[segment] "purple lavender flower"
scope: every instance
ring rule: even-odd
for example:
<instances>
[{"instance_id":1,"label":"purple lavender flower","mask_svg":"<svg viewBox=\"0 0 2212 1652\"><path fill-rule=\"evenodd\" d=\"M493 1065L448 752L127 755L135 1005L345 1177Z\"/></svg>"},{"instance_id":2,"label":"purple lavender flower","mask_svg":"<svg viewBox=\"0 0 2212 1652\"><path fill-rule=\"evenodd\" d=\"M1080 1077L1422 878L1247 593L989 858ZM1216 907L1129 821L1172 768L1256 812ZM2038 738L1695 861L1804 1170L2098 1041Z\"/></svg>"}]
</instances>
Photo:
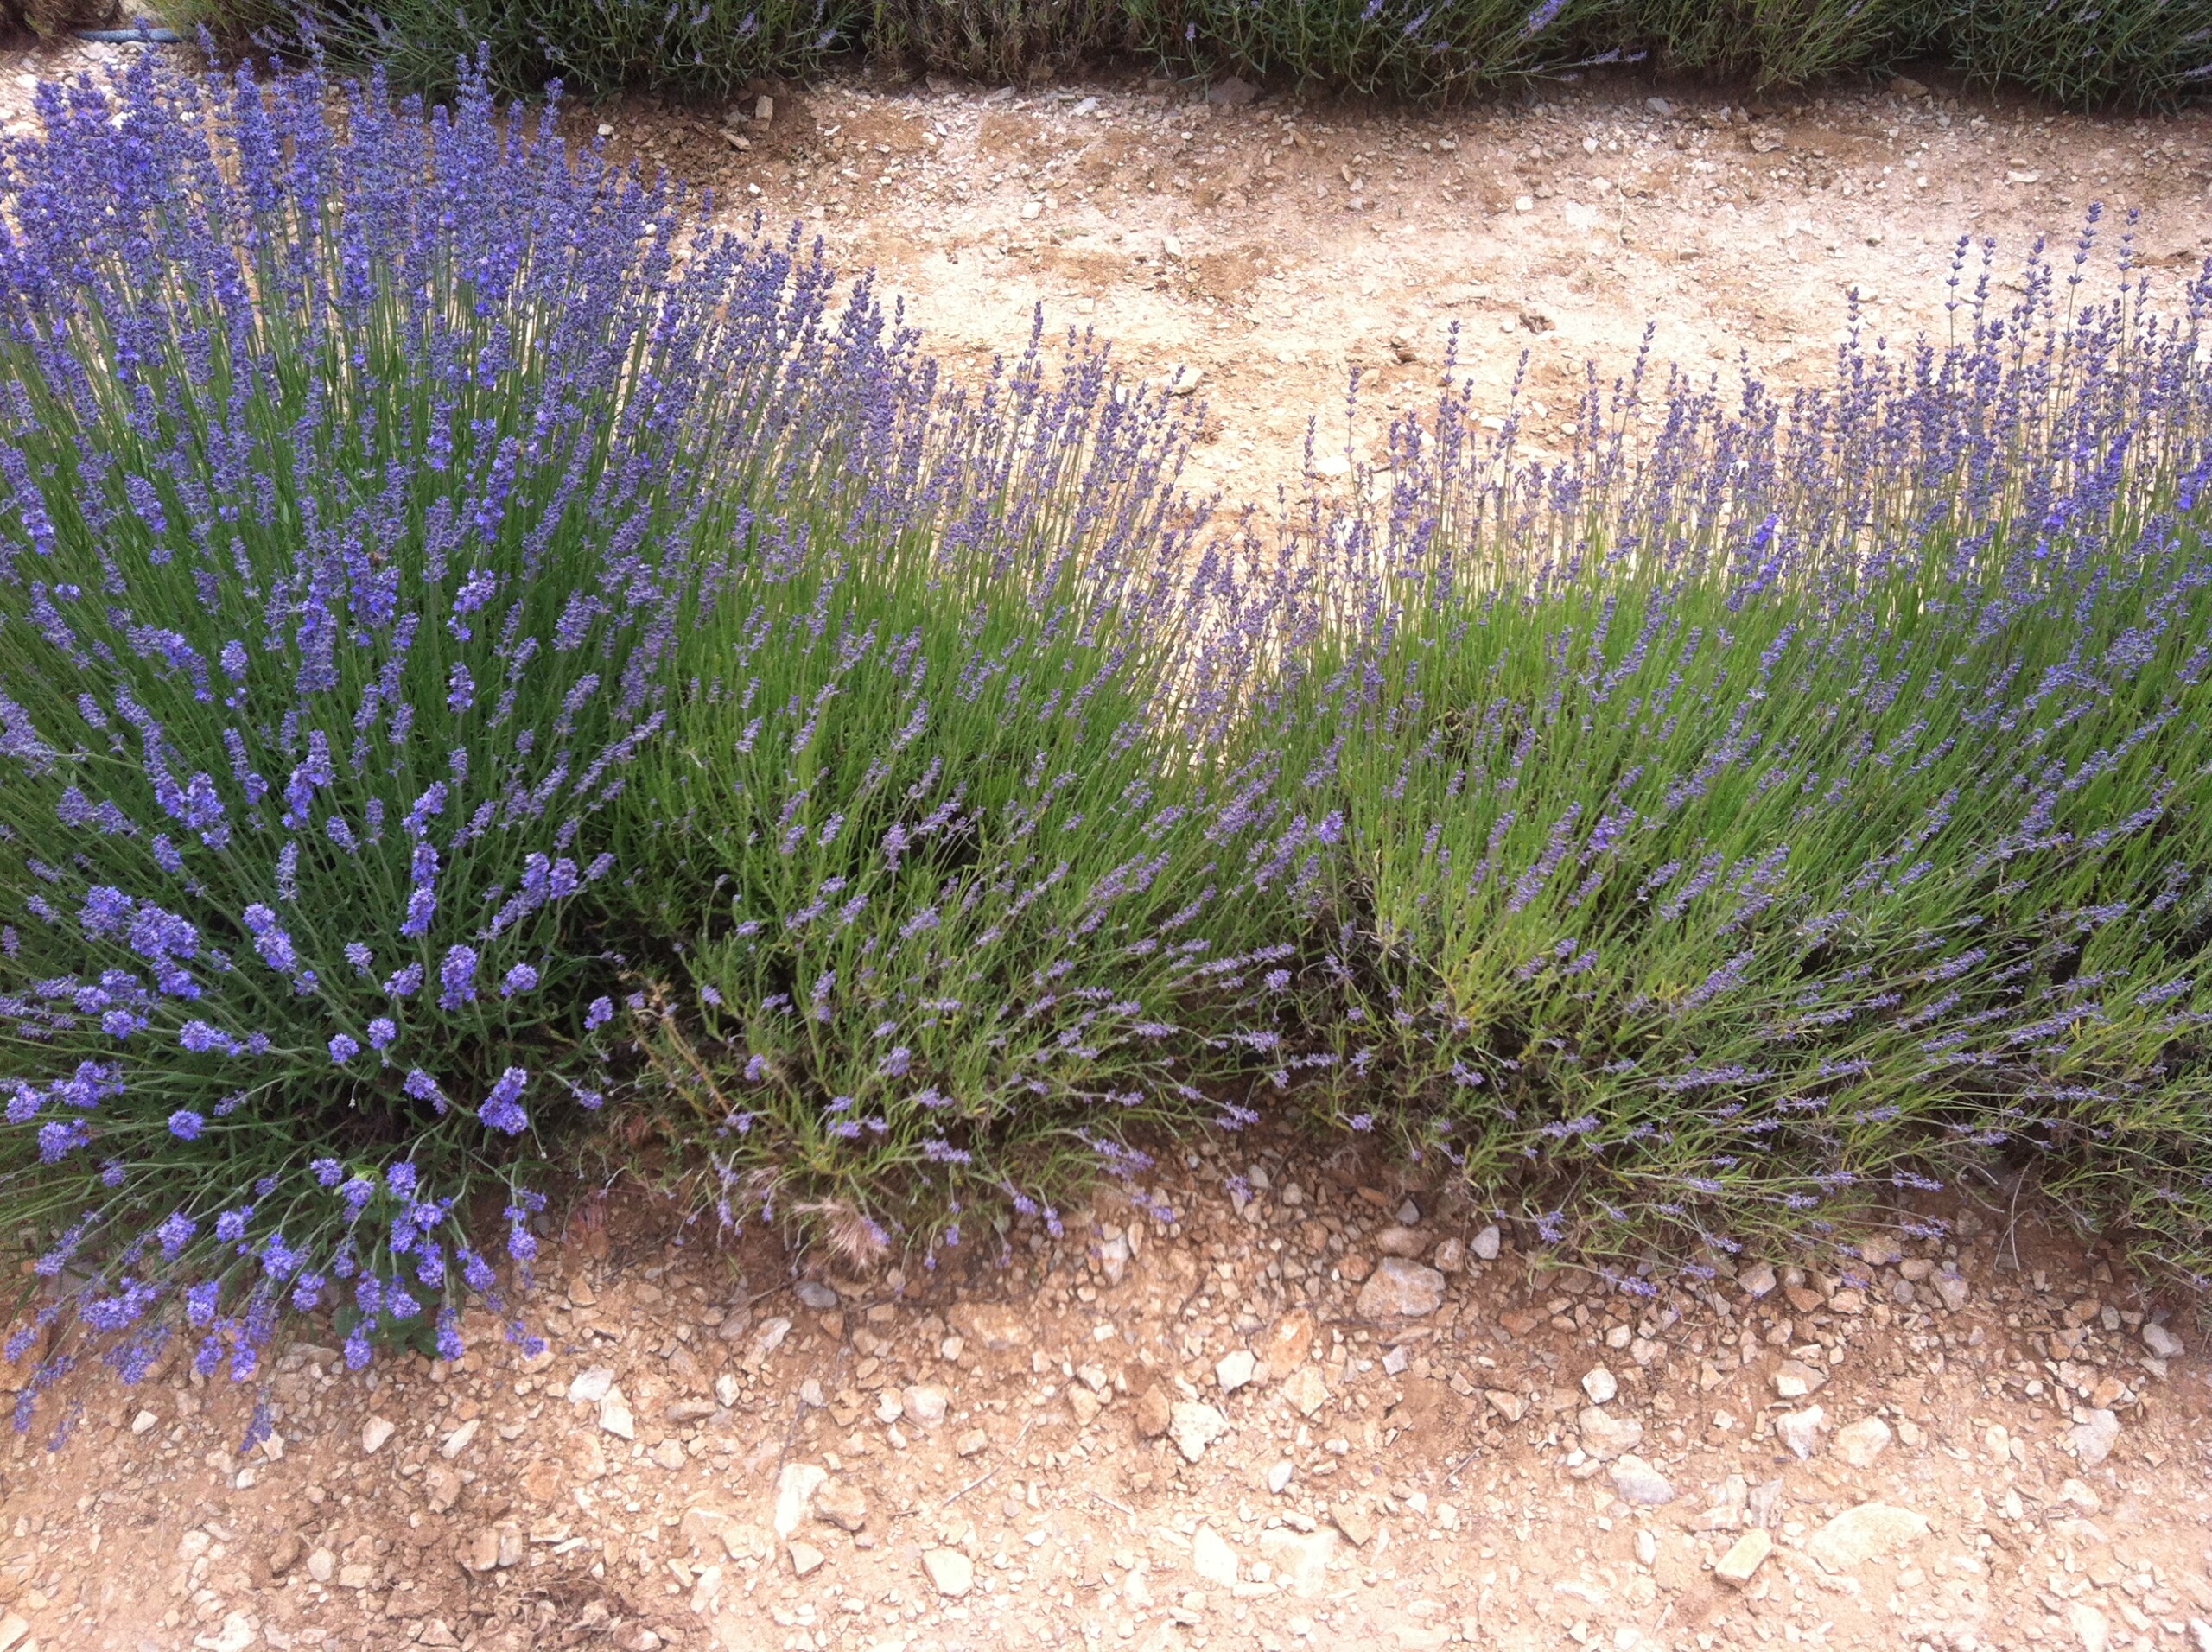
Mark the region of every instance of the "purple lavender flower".
<instances>
[{"instance_id":1,"label":"purple lavender flower","mask_svg":"<svg viewBox=\"0 0 2212 1652\"><path fill-rule=\"evenodd\" d=\"M476 1001L475 976L480 964L475 950L464 944L456 944L448 950L440 966L439 979L441 988L440 1007L449 1011Z\"/></svg>"},{"instance_id":2,"label":"purple lavender flower","mask_svg":"<svg viewBox=\"0 0 2212 1652\"><path fill-rule=\"evenodd\" d=\"M528 1077L524 1069L511 1066L505 1071L479 1109L479 1117L486 1127L507 1135L518 1135L529 1127L528 1115L519 1103Z\"/></svg>"},{"instance_id":3,"label":"purple lavender flower","mask_svg":"<svg viewBox=\"0 0 2212 1652\"><path fill-rule=\"evenodd\" d=\"M256 950L271 969L289 976L300 973L301 961L289 935L278 923L274 911L266 905L257 903L249 905L243 913L243 922L254 940Z\"/></svg>"},{"instance_id":4,"label":"purple lavender flower","mask_svg":"<svg viewBox=\"0 0 2212 1652\"><path fill-rule=\"evenodd\" d=\"M409 1096L430 1106L442 1116L447 1110L448 1104L442 1089L429 1074L419 1068L410 1070L403 1083L403 1088Z\"/></svg>"},{"instance_id":5,"label":"purple lavender flower","mask_svg":"<svg viewBox=\"0 0 2212 1652\"><path fill-rule=\"evenodd\" d=\"M1525 20L1521 31L1523 39L1533 38L1551 28L1565 8L1567 0L1543 0Z\"/></svg>"},{"instance_id":6,"label":"purple lavender flower","mask_svg":"<svg viewBox=\"0 0 2212 1652\"><path fill-rule=\"evenodd\" d=\"M237 1055L238 1045L236 1039L215 1026L210 1026L205 1022L186 1022L177 1032L177 1042L195 1055L204 1055L210 1051L218 1051L225 1055Z\"/></svg>"}]
</instances>

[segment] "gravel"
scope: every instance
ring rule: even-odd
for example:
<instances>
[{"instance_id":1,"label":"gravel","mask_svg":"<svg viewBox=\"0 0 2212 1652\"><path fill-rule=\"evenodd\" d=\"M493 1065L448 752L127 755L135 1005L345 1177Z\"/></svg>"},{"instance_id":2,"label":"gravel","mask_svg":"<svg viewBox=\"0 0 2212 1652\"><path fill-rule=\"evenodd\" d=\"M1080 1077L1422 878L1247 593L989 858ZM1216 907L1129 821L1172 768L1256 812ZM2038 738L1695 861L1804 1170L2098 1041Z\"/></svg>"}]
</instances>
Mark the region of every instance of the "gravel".
<instances>
[{"instance_id":1,"label":"gravel","mask_svg":"<svg viewBox=\"0 0 2212 1652\"><path fill-rule=\"evenodd\" d=\"M644 1208L613 1224L628 1263L549 1246L551 1305L523 1299L553 1345L525 1359L488 1314L466 1318L467 1358L439 1372L399 1359L359 1375L304 1344L278 1355L268 1376L281 1447L235 1455L253 1395L174 1368L105 1403L99 1389L64 1452L26 1452L10 1471L16 1611L43 1645L105 1644L175 1610L180 1649L243 1615L272 1650L409 1644L525 1652L563 1643L707 1651L797 1643L930 1652L1096 1638L1099 1646L1321 1649L1481 1644L1582 1644L1707 1652L1829 1625L1827 1646L2024 1647L2077 1644L2055 1574L2106 1617L2114 1648L2133 1647L2133 1607L2160 1651L2212 1604L2202 1530L2212 1506L2190 1408L2204 1376L2188 1353L2160 1354L2149 1292L2105 1256L2026 1229L1999 1249L1963 1210L1877 1255L1808 1245L1778 1255L1764 1295L1752 1262L1706 1281L1656 1276L1649 1293L1473 1243L1427 1313L1368 1318L1337 1264L1396 1220L1403 1194L1264 1143L1243 1158L1273 1172L1239 1212L1212 1159L1149 1190L1176 1219L1146 1216L1109 1191L1033 1249L1016 1226L1014 1263L871 1286L725 1338L734 1271L772 1282L790 1264L763 1239L728 1256L654 1250ZM1406 1228L1443 1242L1472 1225L1440 1189ZM1820 1378L1818 1403L1777 1400L1786 1361ZM1929 1286L1949 1268L1972 1287L1957 1314ZM635 1437L607 1433L593 1413L621 1396ZM1111 1285L1101 1233L1137 1237Z\"/></svg>"}]
</instances>

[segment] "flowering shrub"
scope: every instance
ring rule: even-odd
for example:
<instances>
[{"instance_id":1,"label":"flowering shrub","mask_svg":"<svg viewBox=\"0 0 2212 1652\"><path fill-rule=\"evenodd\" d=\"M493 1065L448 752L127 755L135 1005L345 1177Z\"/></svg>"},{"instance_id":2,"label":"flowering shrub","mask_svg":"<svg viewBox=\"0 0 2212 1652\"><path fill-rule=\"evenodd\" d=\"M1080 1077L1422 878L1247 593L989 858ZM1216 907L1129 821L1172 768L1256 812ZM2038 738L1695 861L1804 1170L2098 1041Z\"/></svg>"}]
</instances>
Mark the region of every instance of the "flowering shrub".
<instances>
[{"instance_id":1,"label":"flowering shrub","mask_svg":"<svg viewBox=\"0 0 2212 1652\"><path fill-rule=\"evenodd\" d=\"M1072 72L1128 50L1132 17L1130 9L1114 0L873 0L865 31L868 51L879 56L989 79L1014 81Z\"/></svg>"},{"instance_id":2,"label":"flowering shrub","mask_svg":"<svg viewBox=\"0 0 2212 1652\"><path fill-rule=\"evenodd\" d=\"M1331 0L1300 5L1249 4L1246 0L1128 0L1136 36L1164 54L1213 73L1281 74L1371 92L1433 97L1461 95L1589 59L1617 61L1630 54L1618 0Z\"/></svg>"},{"instance_id":3,"label":"flowering shrub","mask_svg":"<svg viewBox=\"0 0 2212 1652\"><path fill-rule=\"evenodd\" d=\"M1262 73L1393 96L1452 97L1519 79L1595 64L1644 60L1662 68L1753 77L1760 85L1789 85L1936 57L1978 80L2011 84L2073 106L2159 103L2203 91L2212 73L2212 4L2204 0L1126 0L1132 40L1174 63L1211 74Z\"/></svg>"},{"instance_id":4,"label":"flowering shrub","mask_svg":"<svg viewBox=\"0 0 2212 1652\"><path fill-rule=\"evenodd\" d=\"M677 250L675 203L499 118L475 75L451 111L391 106L378 86L334 101L322 79L171 79L143 62L123 81L42 89L43 139L14 141L5 157L0 454L0 1202L36 1234L45 1325L82 1325L128 1376L145 1370L181 1323L202 1367L247 1376L282 1312L336 1303L356 1363L380 1333L454 1347L458 1301L493 1287L492 1253L529 1258L534 1195L516 1176L599 1096L575 1052L617 976L579 914L613 867L604 815L664 722L666 663L699 566L775 517L869 437L893 442L912 364L861 295L833 318L826 270L774 247L728 238Z\"/></svg>"},{"instance_id":5,"label":"flowering shrub","mask_svg":"<svg viewBox=\"0 0 2212 1652\"><path fill-rule=\"evenodd\" d=\"M706 0L678 6L643 0L529 0L527 4L474 0L171 0L171 19L238 40L285 34L346 60L383 65L403 86L448 89L457 59L484 44L493 85L527 96L554 77L594 94L634 86L724 95L754 76L804 73L855 48L880 59L1020 83L1118 54L1140 54L1185 73L1273 77L1397 97L1444 98L1592 65L1635 61L1787 85L1936 57L1976 79L2013 85L2071 105L2169 102L2212 86L2212 0Z\"/></svg>"},{"instance_id":6,"label":"flowering shrub","mask_svg":"<svg viewBox=\"0 0 2212 1652\"><path fill-rule=\"evenodd\" d=\"M1967 7L1933 7L1923 0L1631 0L1634 28L1641 37L1655 42L1669 67L1752 73L1763 83L1801 83L1815 77L1924 51L1942 25Z\"/></svg>"},{"instance_id":7,"label":"flowering shrub","mask_svg":"<svg viewBox=\"0 0 2212 1652\"><path fill-rule=\"evenodd\" d=\"M2120 5L2094 0L1973 0L1955 9L1940 38L1951 61L1980 80L2020 85L2042 97L2076 105L2121 101L2144 105L2202 92L2212 81L2212 4L2203 0L2127 0Z\"/></svg>"},{"instance_id":8,"label":"flowering shrub","mask_svg":"<svg viewBox=\"0 0 2212 1652\"><path fill-rule=\"evenodd\" d=\"M1729 1248L1938 1184L2037 1164L2047 1185L2200 1278L2212 1261L2212 985L2202 969L2211 934L2211 569L2202 499L2212 467L2212 379L2201 353L2212 271L2190 289L2178 321L2151 314L2139 283L2111 306L2085 306L2038 261L2009 315L1961 291L1956 342L1893 354L1852 333L1832 388L1783 403L1751 382L1736 399L1678 380L1649 400L1639 379L1582 409L1592 437L1557 464L1522 464L1450 403L1434 430L1399 427L1389 503L1331 531L1362 565L1290 721L1332 765L1346 828L1331 915L1301 973L1324 1032L1312 1055L1335 1116L1448 1161L1544 1233L1601 1249L1673 1230Z\"/></svg>"},{"instance_id":9,"label":"flowering shrub","mask_svg":"<svg viewBox=\"0 0 2212 1652\"><path fill-rule=\"evenodd\" d=\"M2212 1274L2212 769L2205 489L2212 476L2212 268L2164 317L2132 271L2104 304L2038 257L2006 314L1961 245L1951 341L1896 352L1852 330L1822 390L1593 382L1565 458L1530 459L1455 398L1392 429L1389 464L1267 541L1217 529L1175 488L1192 424L1072 340L956 393L860 287L837 311L820 260L744 236L679 243L676 203L500 118L475 70L450 112L298 79L170 79L143 60L123 80L42 91L43 135L6 149L0 210L0 1208L30 1243L38 1318L8 1350L55 1335L17 1416L88 1346L136 1378L183 1331L200 1369L250 1376L286 1312L333 1310L354 1363L383 1336L454 1353L461 1303L534 1254L529 1179L619 1089L697 1210L810 1227L857 1260L1051 1206L1082 1176L1144 1168L1128 1126L1249 1122L1255 1095L1283 1094L1456 1172L1549 1238L1622 1252L1665 1235L1732 1249L1955 1179L2024 1173L2178 1270Z\"/></svg>"},{"instance_id":10,"label":"flowering shrub","mask_svg":"<svg viewBox=\"0 0 2212 1652\"><path fill-rule=\"evenodd\" d=\"M846 47L864 13L855 0L689 0L678 6L658 0L177 0L171 14L188 26L201 25L238 39L284 31L343 61L378 66L404 86L447 92L457 85L456 66L476 57L487 84L501 93L534 98L556 79L579 92L602 93L629 86L727 96L755 77L806 73Z\"/></svg>"},{"instance_id":11,"label":"flowering shrub","mask_svg":"<svg viewBox=\"0 0 2212 1652\"><path fill-rule=\"evenodd\" d=\"M646 756L629 818L655 811L626 855L654 905L639 925L684 938L685 968L667 993L640 999L637 1027L665 1099L654 1099L683 1169L723 1224L798 1217L856 1261L913 1245L927 1256L1011 1209L1051 1222L1060 1190L1101 1171L1130 1175L1150 1162L1122 1140L1130 1123L1249 1117L1201 1085L1236 1065L1221 1045L1281 944L1280 894L1304 835L1279 818L1294 797L1264 753L1245 751L1236 708L1278 600L1274 581L1233 575L1172 491L1191 426L1157 398L1116 402L1098 357L1078 355L1050 380L1033 355L969 411L954 406L926 444L936 473L918 494L975 505L865 536L819 537L752 559L719 589L713 621L685 639L669 738Z\"/></svg>"}]
</instances>

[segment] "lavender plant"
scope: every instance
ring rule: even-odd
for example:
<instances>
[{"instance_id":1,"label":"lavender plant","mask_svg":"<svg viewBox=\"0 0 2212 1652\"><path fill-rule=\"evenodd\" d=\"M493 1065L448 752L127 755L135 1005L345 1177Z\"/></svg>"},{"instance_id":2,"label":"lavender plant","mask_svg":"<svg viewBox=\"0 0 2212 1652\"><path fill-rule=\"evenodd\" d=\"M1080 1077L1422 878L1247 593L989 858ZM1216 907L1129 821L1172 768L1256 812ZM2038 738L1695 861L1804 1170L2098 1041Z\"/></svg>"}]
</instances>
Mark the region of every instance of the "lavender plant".
<instances>
[{"instance_id":1,"label":"lavender plant","mask_svg":"<svg viewBox=\"0 0 2212 1652\"><path fill-rule=\"evenodd\" d=\"M1763 83L1801 84L1821 76L1900 57L1924 47L1941 22L1939 10L1917 0L1635 0L1633 27L1639 37L1655 41L1670 67L1751 73Z\"/></svg>"},{"instance_id":2,"label":"lavender plant","mask_svg":"<svg viewBox=\"0 0 2212 1652\"><path fill-rule=\"evenodd\" d=\"M976 403L951 407L926 445L935 473L918 493L956 505L885 531L761 547L718 588L711 622L686 638L669 738L645 758L629 861L654 903L645 925L683 941L683 971L632 1002L658 1094L651 1096L696 1202L729 1228L750 1219L803 1229L861 1263L898 1247L925 1259L1014 1213L1057 1224L1054 1201L1090 1176L1136 1173L1150 1162L1127 1138L1134 1124L1243 1123L1250 1116L1206 1082L1237 1064L1227 1052L1241 1000L1281 988L1279 896L1303 836L1281 823L1294 796L1236 715L1280 591L1270 579L1230 567L1173 486L1192 421L1112 382L1101 354L1077 351L1052 376L1034 352Z\"/></svg>"},{"instance_id":3,"label":"lavender plant","mask_svg":"<svg viewBox=\"0 0 2212 1652\"><path fill-rule=\"evenodd\" d=\"M1589 60L1618 60L1628 54L1622 0L1325 0L1319 4L1282 6L1236 0L1127 0L1133 35L1165 56L1210 73L1282 74L1368 92L1426 97L1461 96Z\"/></svg>"},{"instance_id":4,"label":"lavender plant","mask_svg":"<svg viewBox=\"0 0 2212 1652\"><path fill-rule=\"evenodd\" d=\"M402 86L445 96L460 86L455 66L477 59L491 87L505 95L533 98L555 79L576 92L600 96L631 87L726 97L755 77L807 73L847 46L862 14L855 0L702 0L676 6L649 0L539 0L444 3L410 0L177 0L174 13L187 28L202 24L228 37L279 37L347 63L377 66Z\"/></svg>"},{"instance_id":5,"label":"lavender plant","mask_svg":"<svg viewBox=\"0 0 2212 1652\"><path fill-rule=\"evenodd\" d=\"M1967 74L2076 105L2166 104L2202 91L2212 71L2212 0L703 0L696 6L560 0L494 4L480 0L171 0L170 20L234 40L284 38L350 62L382 64L401 86L450 91L456 60L486 45L493 86L524 96L555 77L594 94L632 87L724 94L754 76L808 73L855 47L880 58L1016 82L1132 50L1199 74L1275 75L1397 97L1449 98L1586 64L1653 60L1677 68L1796 84L1840 73L1884 69L1927 54L1947 59Z\"/></svg>"},{"instance_id":6,"label":"lavender plant","mask_svg":"<svg viewBox=\"0 0 2212 1652\"><path fill-rule=\"evenodd\" d=\"M2212 4L2203 0L1964 0L1948 20L1943 37L1953 61L1979 80L2021 85L2040 96L2072 105L2158 105L2202 92L2212 77Z\"/></svg>"},{"instance_id":7,"label":"lavender plant","mask_svg":"<svg viewBox=\"0 0 2212 1652\"><path fill-rule=\"evenodd\" d=\"M454 1351L461 1304L534 1252L528 1176L624 1081L700 1210L810 1225L857 1260L1052 1204L1083 1176L1142 1168L1129 1126L1249 1122L1255 1079L1461 1173L1543 1236L1622 1252L1665 1233L1734 1248L1948 1180L2022 1172L2200 1280L2212 1268L2208 713L2212 269L2165 315L2123 256L2118 297L2085 299L2093 233L2063 275L2038 253L2008 313L1961 244L1950 340L1895 351L1853 328L1824 390L1592 379L1567 456L1531 460L1450 397L1338 506L1318 500L1279 553L1214 525L1174 486L1191 425L1077 340L956 393L861 286L838 310L821 260L749 235L680 240L676 203L499 113L477 67L449 111L322 81L168 78L146 60L121 79L42 91L43 137L11 142L0 165L0 1204L29 1242L29 1342L56 1337L18 1416L89 1345L135 1379L185 1330L200 1369L250 1376L283 1314L335 1306L357 1363L385 1335Z\"/></svg>"},{"instance_id":8,"label":"lavender plant","mask_svg":"<svg viewBox=\"0 0 2212 1652\"><path fill-rule=\"evenodd\" d=\"M874 0L866 35L869 51L876 56L987 79L1016 82L1075 70L1127 49L1130 16L1116 0Z\"/></svg>"},{"instance_id":9,"label":"lavender plant","mask_svg":"<svg viewBox=\"0 0 2212 1652\"><path fill-rule=\"evenodd\" d=\"M1729 1249L1960 1179L2033 1170L2088 1223L2123 1228L2145 1253L2202 1279L2212 1262L2212 1078L2205 1046L2212 697L2202 492L2212 467L2212 386L2201 351L2212 275L2190 286L2181 315L2161 319L2138 280L2107 305L2079 302L2088 237L2065 283L2038 257L2010 315L1993 313L1961 250L1956 338L1893 353L1853 331L1831 387L1783 403L1751 380L1734 400L1678 378L1651 396L1637 378L1586 403L1581 444L1555 464L1516 460L1514 428L1490 440L1451 402L1431 428L1398 426L1388 506L1317 524L1362 569L1276 708L1332 776L1345 824L1329 914L1300 972L1322 1036L1276 1079L1306 1083L1340 1124L1391 1131L1416 1155L1448 1162L1539 1234L1624 1253L1669 1234Z\"/></svg>"},{"instance_id":10,"label":"lavender plant","mask_svg":"<svg viewBox=\"0 0 2212 1652\"><path fill-rule=\"evenodd\" d=\"M829 271L796 251L733 236L679 245L677 202L562 146L496 111L475 69L454 107L430 111L321 79L170 77L145 59L114 82L42 87L43 137L10 140L0 180L6 335L0 356L0 1202L34 1249L36 1318L10 1348L58 1338L18 1416L87 1339L134 1379L184 1330L200 1369L248 1376L282 1315L335 1304L356 1364L386 1335L454 1351L461 1302L495 1296L495 1255L531 1256L530 1168L600 1099L577 1042L607 1013L616 969L581 917L613 867L604 815L665 722L665 671L700 565L842 464L913 388L910 338L887 334L864 292L833 317Z\"/></svg>"}]
</instances>

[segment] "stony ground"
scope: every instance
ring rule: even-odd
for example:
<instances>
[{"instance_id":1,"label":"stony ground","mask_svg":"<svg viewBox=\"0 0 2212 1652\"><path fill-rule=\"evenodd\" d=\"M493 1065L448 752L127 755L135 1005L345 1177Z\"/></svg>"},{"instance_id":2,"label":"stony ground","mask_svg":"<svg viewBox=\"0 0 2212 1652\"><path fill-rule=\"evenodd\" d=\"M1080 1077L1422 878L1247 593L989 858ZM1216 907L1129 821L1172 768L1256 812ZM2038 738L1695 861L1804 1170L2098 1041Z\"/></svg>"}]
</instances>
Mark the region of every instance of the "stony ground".
<instances>
[{"instance_id":1,"label":"stony ground","mask_svg":"<svg viewBox=\"0 0 2212 1652\"><path fill-rule=\"evenodd\" d=\"M1809 97L1594 79L1546 86L1541 98L1426 115L1270 95L1223 104L1141 80L1010 91L948 86L881 88L850 81L771 93L766 121L636 101L577 113L576 131L604 130L613 153L715 188L725 223L760 211L772 227L802 220L848 269L874 267L938 352L958 364L1020 348L1040 311L1048 330L1095 328L1138 374L1190 388L1211 416L1192 475L1198 486L1264 506L1301 480L1307 421L1319 416L1322 464L1342 461L1344 388L1355 367L1373 408L1433 403L1451 349L1480 407L1497 415L1519 376L1525 424L1538 451L1567 441L1592 360L1604 381L1625 369L1650 326L1654 359L1700 374L1750 371L1783 384L1825 372L1855 289L1868 335L1944 334L1953 291L1945 283L1961 237L1997 239L1995 301L2010 304L2021 258L2039 235L2067 258L2092 202L2103 202L2114 251L2127 213L2139 211L2134 254L2171 290L2212 251L2212 115L2202 109L2171 119L2094 118L1954 95L1934 79Z\"/></svg>"},{"instance_id":2,"label":"stony ground","mask_svg":"<svg viewBox=\"0 0 2212 1652\"><path fill-rule=\"evenodd\" d=\"M87 1385L0 1451L0 1652L429 1647L823 1649L1501 1647L2030 1649L2212 1649L2205 1365L2191 1309L2158 1305L2112 1261L1996 1203L1933 1210L1944 1230L1621 1285L1526 1255L1448 1197L1278 1141L1198 1153L1143 1190L1177 1214L1162 1222L1120 1196L955 1274L841 1282L767 1245L703 1250L650 1208L590 1211L563 1236L530 1309L552 1348L523 1361L486 1319L457 1369L400 1361L347 1376L328 1348L295 1346L267 1389L277 1433L240 1459L253 1394L169 1373L132 1392ZM848 268L874 264L955 366L1022 345L1031 321L1096 327L1140 372L1190 385L1211 409L1196 479L1260 504L1300 478L1307 418L1334 416L1353 366L1383 406L1433 395L1449 340L1485 406L1522 374L1540 440L1562 437L1586 359L1621 372L1651 321L1659 359L1788 378L1815 372L1855 285L1876 331L1942 326L1951 247L1961 233L1999 238L2001 271L2038 232L2069 236L2093 199L2140 211L2137 254L2174 283L2212 247L2212 132L2202 113L2162 123L2045 116L1910 83L1789 103L1584 81L1538 101L1415 118L1217 88L1226 103L1135 80L1014 93L847 82L747 98L744 121L639 100L572 111L578 130L781 224L801 216ZM79 49L0 60L0 126L22 132L35 77L103 60Z\"/></svg>"},{"instance_id":3,"label":"stony ground","mask_svg":"<svg viewBox=\"0 0 2212 1652\"><path fill-rule=\"evenodd\" d=\"M524 1360L484 1320L456 1370L410 1358L348 1376L330 1348L294 1347L269 1388L276 1437L237 1456L254 1394L171 1372L134 1391L89 1387L62 1447L44 1450L54 1412L0 1458L10 1532L0 1552L0 1647L55 1649L728 1649L1225 1648L1637 1648L2175 1649L2211 1647L2206 1374L2196 1330L2094 1251L1990 1207L1931 1210L1948 1228L1675 1277L1609 1280L1516 1251L1479 1213L1357 1162L1251 1141L1192 1154L1129 1197L1116 1190L1051 1236L1017 1229L1010 1250L930 1278L823 1279L766 1244L733 1252L681 1248L645 1209L573 1223L532 1309L552 1346Z\"/></svg>"}]
</instances>

